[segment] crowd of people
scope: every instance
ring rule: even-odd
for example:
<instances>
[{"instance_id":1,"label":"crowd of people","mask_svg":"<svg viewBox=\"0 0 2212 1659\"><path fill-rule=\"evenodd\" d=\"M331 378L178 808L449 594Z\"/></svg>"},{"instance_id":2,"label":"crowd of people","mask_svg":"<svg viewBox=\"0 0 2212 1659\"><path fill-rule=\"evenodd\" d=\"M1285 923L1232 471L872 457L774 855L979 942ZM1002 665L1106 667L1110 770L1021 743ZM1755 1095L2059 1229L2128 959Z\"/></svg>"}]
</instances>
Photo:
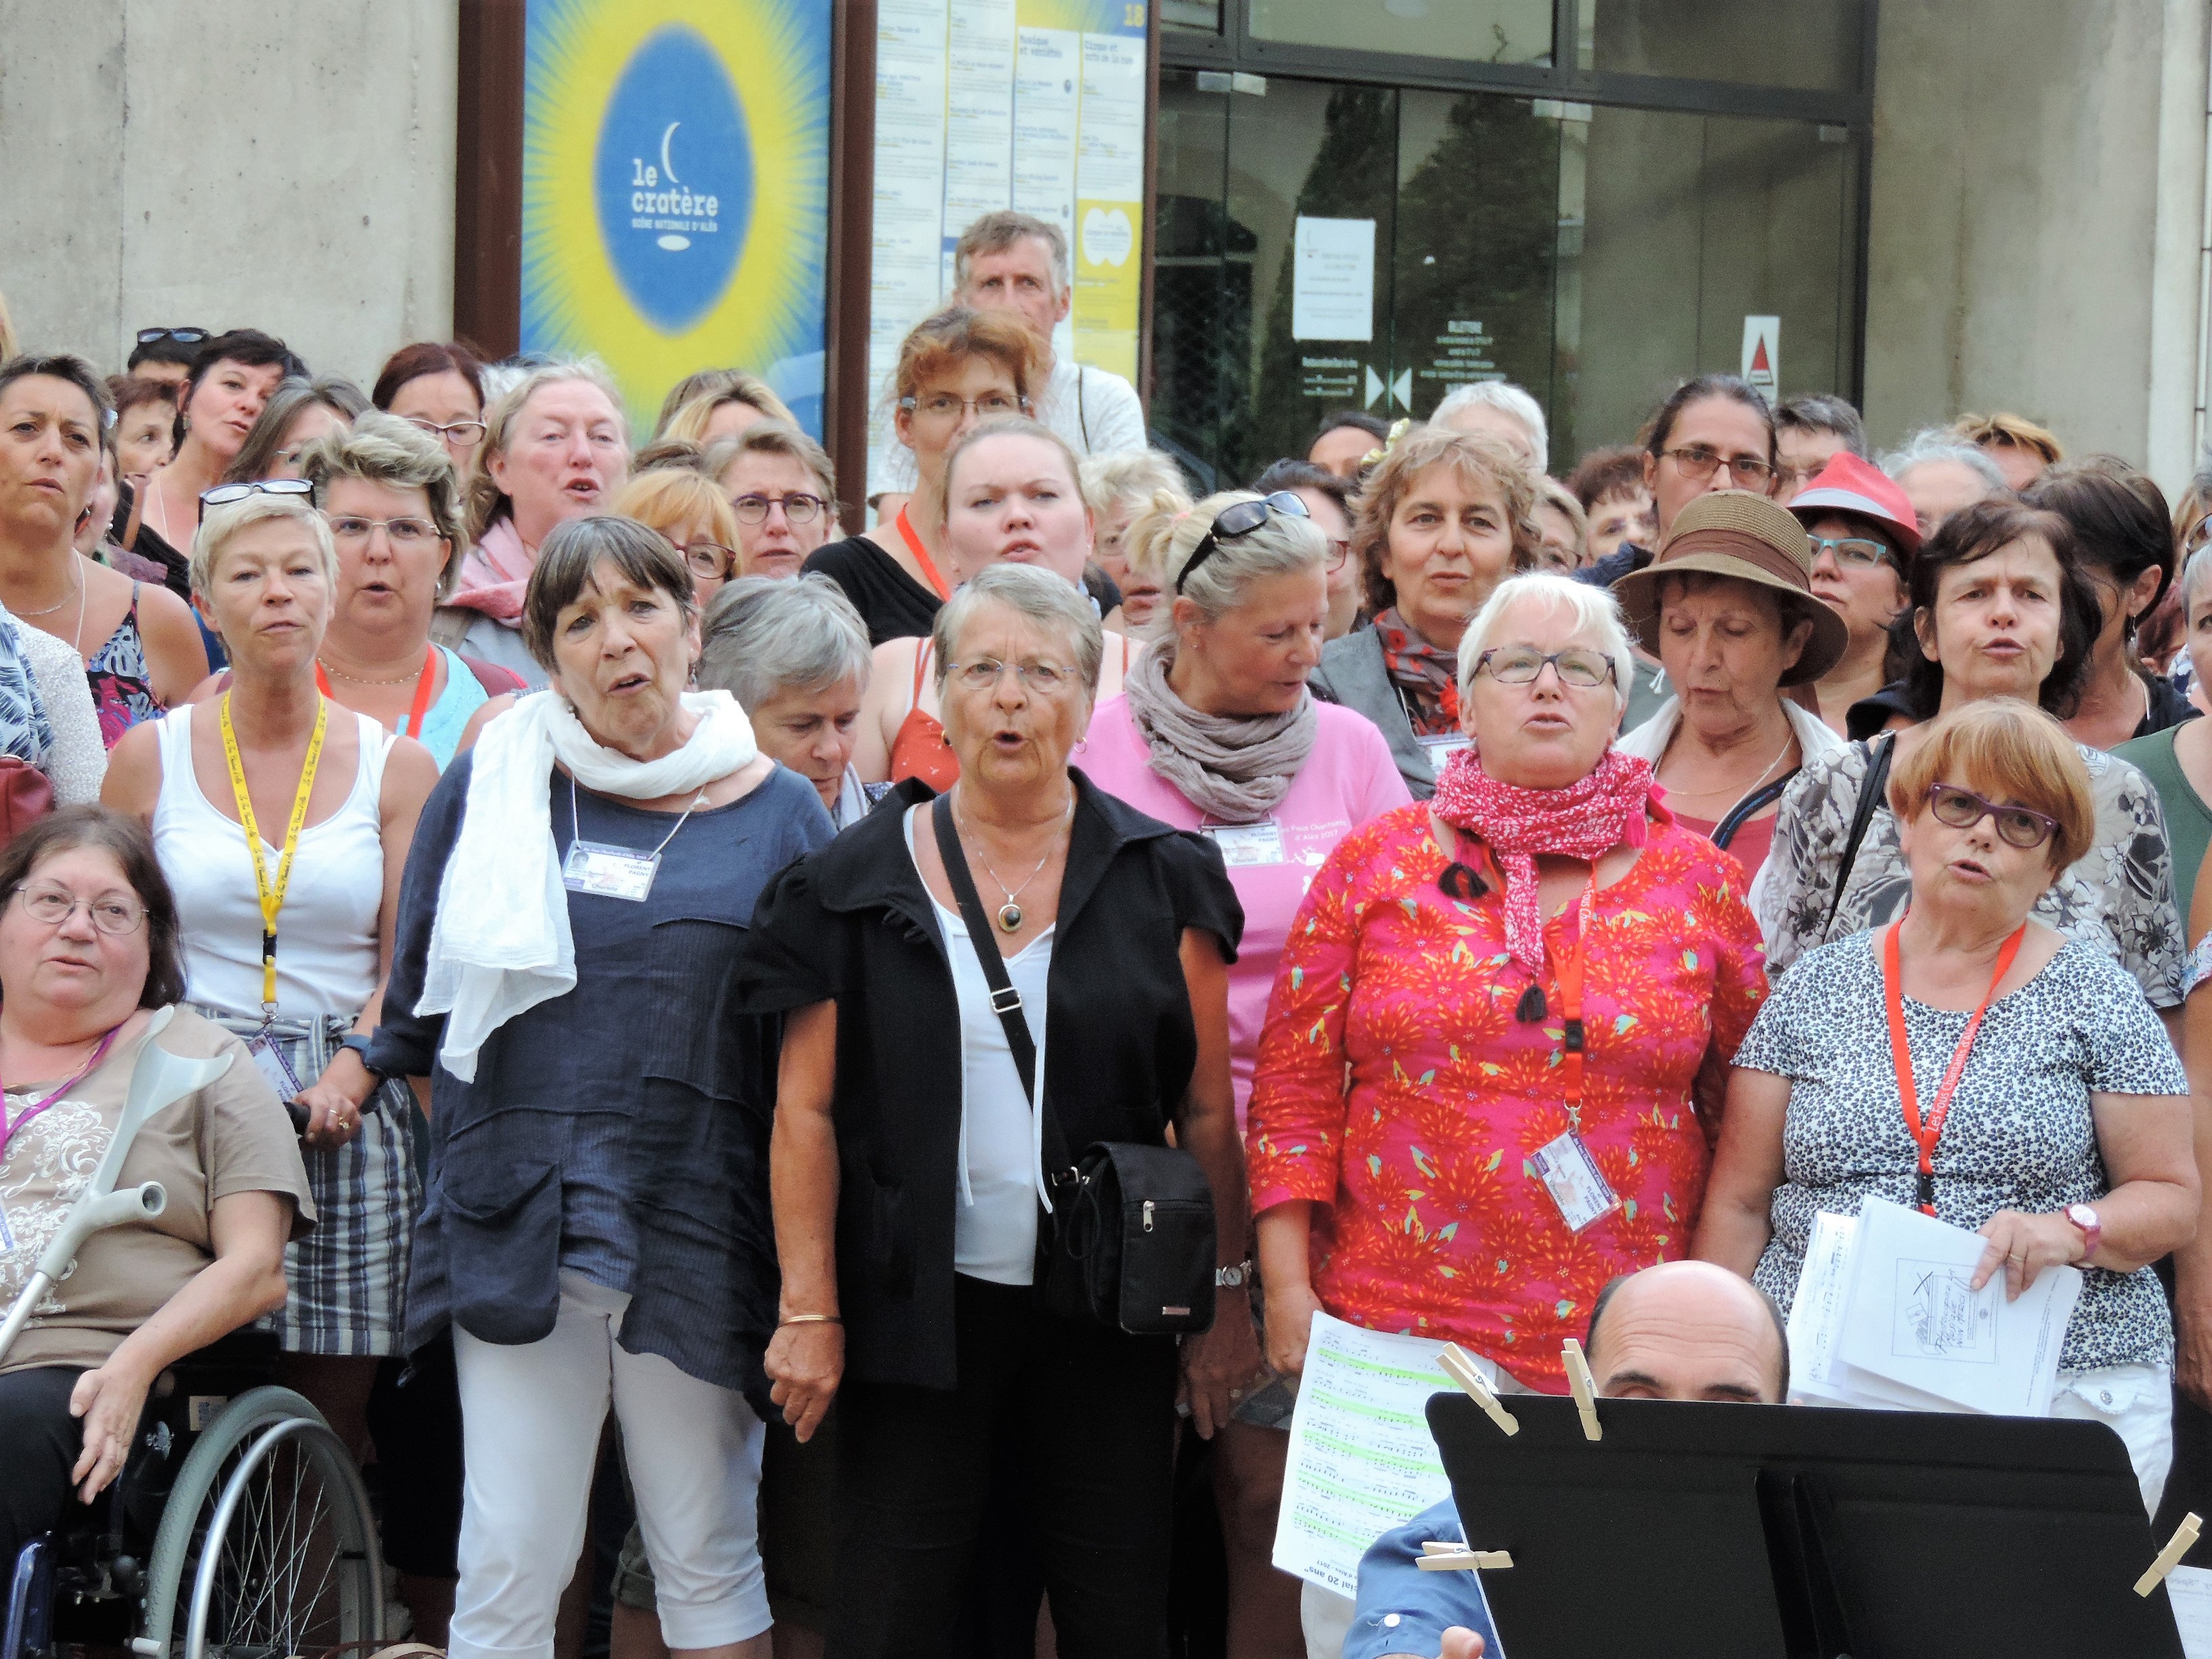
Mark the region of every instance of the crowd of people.
<instances>
[{"instance_id":1,"label":"crowd of people","mask_svg":"<svg viewBox=\"0 0 2212 1659\"><path fill-rule=\"evenodd\" d=\"M1667 390L1633 444L1557 457L1537 399L1502 380L1457 387L1419 424L1343 411L1241 488L1198 495L1120 379L1052 353L1071 296L1066 243L1048 223L994 213L960 239L952 296L899 349L870 495L750 372L707 368L672 387L649 434L591 362L484 362L459 343L404 345L362 392L256 329L147 328L118 376L31 341L0 357L0 1304L21 1286L107 1142L152 1011L182 1004L162 1042L238 1062L139 1136L125 1174L168 1183L159 1220L95 1236L0 1364L0 1561L111 1482L163 1369L246 1329L369 1468L413 1631L462 1659L573 1659L596 1591L617 1659L1066 1654L1261 1658L1473 1651L1451 1619L1378 1627L1270 1562L1313 1316L1460 1344L1506 1392L1565 1392L1565 1351L1632 1275L1680 1262L1607 1316L1668 1376L1666 1307L1688 1297L1747 1333L1732 1365L1644 1389L1667 1397L1785 1398L1781 1333L1816 1218L1881 1196L1983 1237L1982 1281L2082 1268L2050 1410L2118 1433L2153 1514L2212 1498L2212 1261L2191 1095L2212 1088L2212 465L2173 503L2141 471L2011 414L1965 415L1876 457L1850 404L1702 374ZM1083 1279L1101 1158L1214 1252L1164 1324ZM1453 1523L1446 1513L1382 1540L1378 1571ZM1422 1593L1385 1571L1376 1606Z\"/></svg>"}]
</instances>

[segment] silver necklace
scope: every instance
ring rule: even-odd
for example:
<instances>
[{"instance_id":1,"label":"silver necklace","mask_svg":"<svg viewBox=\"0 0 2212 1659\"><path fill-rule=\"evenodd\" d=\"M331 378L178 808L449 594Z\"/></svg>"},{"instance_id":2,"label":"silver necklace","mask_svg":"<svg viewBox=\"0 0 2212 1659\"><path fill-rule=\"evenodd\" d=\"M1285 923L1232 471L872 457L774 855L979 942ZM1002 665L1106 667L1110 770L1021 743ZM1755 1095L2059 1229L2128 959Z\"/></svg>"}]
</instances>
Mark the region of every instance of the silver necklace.
<instances>
[{"instance_id":1,"label":"silver necklace","mask_svg":"<svg viewBox=\"0 0 2212 1659\"><path fill-rule=\"evenodd\" d=\"M36 611L12 610L11 614L20 618L29 618L51 615L70 604L72 599L80 597L83 585L82 573L77 573L77 591L65 593L64 599L49 607ZM73 563L76 556L72 550L71 557Z\"/></svg>"},{"instance_id":2,"label":"silver necklace","mask_svg":"<svg viewBox=\"0 0 2212 1659\"><path fill-rule=\"evenodd\" d=\"M1017 899L1032 884L1051 858L1054 847L1049 843L1043 857L1018 886L1010 888L982 855L978 841L975 858L995 884L1000 885L1006 901L996 914L996 921L1002 930L1010 934L1019 931L1025 915ZM956 788L953 802L954 816L964 845L969 839ZM1074 803L1072 786L1069 804L1062 822L1072 817Z\"/></svg>"},{"instance_id":3,"label":"silver necklace","mask_svg":"<svg viewBox=\"0 0 2212 1659\"><path fill-rule=\"evenodd\" d=\"M1783 749L1753 780L1749 787L1743 791L1726 812L1715 820L1717 825L1724 822L1730 816L1764 784L1768 775L1787 756L1790 748L1797 741L1795 731L1791 727L1788 732ZM1687 799L1703 799L1707 797L1703 793L1692 794L1686 792L1674 792L1686 794Z\"/></svg>"}]
</instances>

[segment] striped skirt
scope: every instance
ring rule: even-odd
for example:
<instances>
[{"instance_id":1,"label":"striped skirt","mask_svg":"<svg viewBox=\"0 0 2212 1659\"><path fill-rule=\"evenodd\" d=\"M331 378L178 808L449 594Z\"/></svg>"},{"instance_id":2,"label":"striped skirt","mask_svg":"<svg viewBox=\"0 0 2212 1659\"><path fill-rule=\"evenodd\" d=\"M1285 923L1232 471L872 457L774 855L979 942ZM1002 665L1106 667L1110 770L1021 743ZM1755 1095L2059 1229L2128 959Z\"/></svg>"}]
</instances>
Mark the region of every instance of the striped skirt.
<instances>
[{"instance_id":1,"label":"striped skirt","mask_svg":"<svg viewBox=\"0 0 2212 1659\"><path fill-rule=\"evenodd\" d=\"M284 1352L320 1355L380 1357L400 1353L411 1236L423 1194L411 1152L410 1116L417 1108L405 1080L392 1078L382 1083L362 1105L359 1132L341 1148L301 1148L319 1220L308 1235L287 1245L285 1265L289 1291L284 1308L261 1324L279 1333ZM270 1029L278 1049L303 1088L318 1079L355 1023L349 1018L277 1019ZM264 1029L260 1019L199 1006L196 1010L251 1044Z\"/></svg>"}]
</instances>

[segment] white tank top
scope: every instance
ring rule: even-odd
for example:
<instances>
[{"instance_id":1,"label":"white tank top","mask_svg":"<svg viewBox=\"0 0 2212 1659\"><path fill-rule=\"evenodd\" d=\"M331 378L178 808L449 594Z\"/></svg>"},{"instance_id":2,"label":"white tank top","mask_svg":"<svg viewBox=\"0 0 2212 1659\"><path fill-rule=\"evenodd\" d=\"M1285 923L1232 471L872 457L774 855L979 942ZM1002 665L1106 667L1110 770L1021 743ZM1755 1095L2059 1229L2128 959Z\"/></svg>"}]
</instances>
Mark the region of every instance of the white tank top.
<instances>
[{"instance_id":1,"label":"white tank top","mask_svg":"<svg viewBox=\"0 0 2212 1659\"><path fill-rule=\"evenodd\" d=\"M356 1017L377 987L378 927L386 872L380 828L381 775L395 738L377 721L331 703L332 718L356 720L360 757L353 788L335 815L302 829L279 921L276 959L277 1012L284 1018ZM240 825L213 807L198 785L191 760L191 723L195 707L175 708L158 721L163 778L151 826L156 854L179 905L188 1000L254 1018L261 1013L261 917L255 879ZM278 825L262 824L264 866L273 880L283 848L265 843L268 832Z\"/></svg>"}]
</instances>

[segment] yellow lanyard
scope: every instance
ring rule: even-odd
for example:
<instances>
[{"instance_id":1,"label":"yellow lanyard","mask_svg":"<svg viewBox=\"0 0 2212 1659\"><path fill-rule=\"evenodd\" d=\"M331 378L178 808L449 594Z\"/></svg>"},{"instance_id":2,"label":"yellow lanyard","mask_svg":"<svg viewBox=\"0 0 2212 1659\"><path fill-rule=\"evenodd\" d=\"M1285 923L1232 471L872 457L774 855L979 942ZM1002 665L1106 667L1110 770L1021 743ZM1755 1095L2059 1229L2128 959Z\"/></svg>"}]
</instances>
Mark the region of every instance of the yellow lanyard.
<instances>
[{"instance_id":1,"label":"yellow lanyard","mask_svg":"<svg viewBox=\"0 0 2212 1659\"><path fill-rule=\"evenodd\" d=\"M270 882L262 855L261 842L231 717L229 691L224 692L220 708L220 727L234 795L254 872L264 927L262 949L264 1018L273 1018L276 1001L276 957L277 920L288 888L290 870L308 805L326 732L328 702L319 699L316 722L307 749L274 882Z\"/></svg>"}]
</instances>

